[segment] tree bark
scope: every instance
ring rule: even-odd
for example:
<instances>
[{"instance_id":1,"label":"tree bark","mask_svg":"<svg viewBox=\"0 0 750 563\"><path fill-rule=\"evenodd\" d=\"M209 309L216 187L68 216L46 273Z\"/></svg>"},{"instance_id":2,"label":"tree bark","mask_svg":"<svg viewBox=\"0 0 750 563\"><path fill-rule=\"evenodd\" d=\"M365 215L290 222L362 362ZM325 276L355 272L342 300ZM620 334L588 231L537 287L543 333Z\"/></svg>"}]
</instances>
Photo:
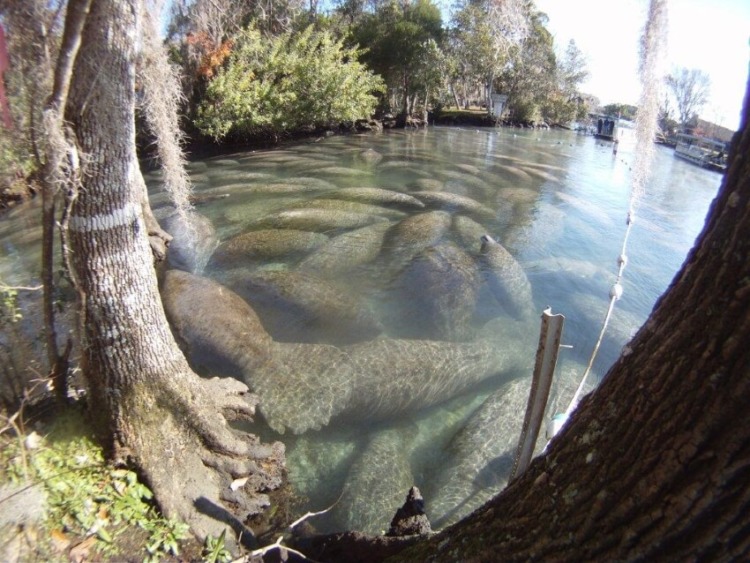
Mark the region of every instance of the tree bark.
<instances>
[{"instance_id":1,"label":"tree bark","mask_svg":"<svg viewBox=\"0 0 750 563\"><path fill-rule=\"evenodd\" d=\"M632 560L659 561L731 561L747 559L750 548L750 278L750 127L748 121L748 91L743 122L730 155L731 164L696 246L644 325L609 372L599 389L585 399L544 457L537 458L525 474L494 499L461 522L396 558L405 561L609 561Z\"/></svg>"},{"instance_id":2,"label":"tree bark","mask_svg":"<svg viewBox=\"0 0 750 563\"><path fill-rule=\"evenodd\" d=\"M169 329L160 300L143 210L143 181L136 157L134 116L136 47L139 43L140 15L138 0L96 0L86 18L66 110L82 162L82 186L69 220L69 234L75 274L79 284L83 370L89 385L88 401L95 427L115 459L137 466L149 482L164 513L185 520L199 537L220 534L228 525L252 543L252 534L241 525L242 516L262 510L269 500L257 491L274 489L282 481L283 445L262 445L255 436L230 429L227 419L252 419L257 398L249 394L245 385L233 380L203 380L191 372ZM228 487L233 478L249 477L246 486L236 493ZM219 505L222 497L240 512L240 517Z\"/></svg>"}]
</instances>

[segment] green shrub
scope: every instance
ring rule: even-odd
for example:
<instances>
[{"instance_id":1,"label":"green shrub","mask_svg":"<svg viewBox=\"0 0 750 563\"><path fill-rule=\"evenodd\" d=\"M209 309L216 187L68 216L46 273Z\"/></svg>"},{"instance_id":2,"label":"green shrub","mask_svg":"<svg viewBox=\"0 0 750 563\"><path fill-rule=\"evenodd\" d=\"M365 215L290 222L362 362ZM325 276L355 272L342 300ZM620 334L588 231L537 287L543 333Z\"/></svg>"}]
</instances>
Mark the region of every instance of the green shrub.
<instances>
[{"instance_id":1,"label":"green shrub","mask_svg":"<svg viewBox=\"0 0 750 563\"><path fill-rule=\"evenodd\" d=\"M374 110L377 102L374 94L383 90L382 79L369 71L358 60L359 50L345 48L341 41L336 41L326 32L315 32L311 26L300 33L287 33L271 38L262 38L259 32L251 26L236 38L233 51L227 64L210 83L199 109L195 124L201 132L218 140L228 135L239 136L268 132L276 133L341 123L369 117Z\"/></svg>"}]
</instances>

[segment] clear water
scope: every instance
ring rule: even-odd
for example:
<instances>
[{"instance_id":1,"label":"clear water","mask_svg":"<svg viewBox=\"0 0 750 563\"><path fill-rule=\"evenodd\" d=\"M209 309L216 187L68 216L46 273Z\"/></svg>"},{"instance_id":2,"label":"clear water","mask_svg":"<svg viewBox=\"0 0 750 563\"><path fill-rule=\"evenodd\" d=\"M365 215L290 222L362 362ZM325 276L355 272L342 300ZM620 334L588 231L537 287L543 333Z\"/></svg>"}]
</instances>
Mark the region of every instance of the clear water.
<instances>
[{"instance_id":1,"label":"clear water","mask_svg":"<svg viewBox=\"0 0 750 563\"><path fill-rule=\"evenodd\" d=\"M465 338L492 336L495 326L523 327L525 344L507 352L526 364L532 363L538 332L537 315L548 306L567 317L562 341L572 347L561 351L561 388L570 390L582 373L606 313L609 288L615 276L629 202L634 145L624 138L615 156L611 144L565 131L530 131L507 129L432 128L418 131L395 131L377 135L334 137L277 150L235 154L191 163L191 172L197 196L213 196L195 209L213 223L221 243L256 227L265 216L318 199L336 199L336 190L349 187L378 187L409 194L426 188L470 197L493 211L494 216L480 220L485 231L501 242L522 267L531 284L535 317L523 325L514 320L482 289ZM420 487L435 518L449 521L438 501L458 463L456 457L468 458L466 447L494 452L492 441L513 442L525 407L525 388L510 389L504 414L512 424L494 430L503 436L460 437L461 428L498 384L489 383L430 408L412 409L394 419L375 422L335 421L321 430L280 437L287 443L290 480L303 500L299 513L335 506L330 513L312 523L322 531L358 527L374 533L385 528L411 485ZM669 148L656 147L652 174L636 210L636 222L630 237L623 298L619 301L593 371L601 379L622 347L648 316L658 296L666 289L701 229L722 177L675 158ZM415 260L386 260L382 256L325 281L358 297L382 323L385 338L435 339L418 313L400 314L413 301L425 301L420 288L404 286L422 278L399 274ZM38 278L38 212L18 209L0 223L0 279L6 283L34 283ZM300 255L219 265L209 262L203 274L223 281L264 270L296 270ZM507 445L489 460L471 462L468 479L478 500L482 489L497 488ZM156 173L147 176L157 216L170 212ZM416 211L382 212L394 225ZM266 438L281 438L269 429L261 429ZM562 402L569 396L560 391L555 398ZM368 161L374 150L382 160ZM465 250L475 255L479 243ZM449 230L443 237L459 241ZM459 512L472 507L468 500Z\"/></svg>"}]
</instances>

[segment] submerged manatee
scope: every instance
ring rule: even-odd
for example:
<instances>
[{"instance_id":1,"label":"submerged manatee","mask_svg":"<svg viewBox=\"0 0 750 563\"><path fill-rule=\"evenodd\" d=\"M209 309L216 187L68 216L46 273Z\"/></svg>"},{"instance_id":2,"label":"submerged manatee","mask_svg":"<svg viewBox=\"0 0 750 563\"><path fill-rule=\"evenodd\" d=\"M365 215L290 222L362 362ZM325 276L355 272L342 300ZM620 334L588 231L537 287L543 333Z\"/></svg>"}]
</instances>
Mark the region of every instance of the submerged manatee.
<instances>
[{"instance_id":1,"label":"submerged manatee","mask_svg":"<svg viewBox=\"0 0 750 563\"><path fill-rule=\"evenodd\" d=\"M424 209L425 205L418 199L409 195L400 192L378 188L364 187L353 187L351 188L343 188L331 194L331 196L340 199L378 205L389 206L393 206L410 210L417 210Z\"/></svg>"},{"instance_id":2,"label":"submerged manatee","mask_svg":"<svg viewBox=\"0 0 750 563\"><path fill-rule=\"evenodd\" d=\"M359 213L393 219L402 218L406 215L402 212L394 209L388 209L381 206L355 201L350 201L342 199L336 199L336 194L325 194L331 197L307 200L296 203L286 208L287 210L294 209L326 209L336 211Z\"/></svg>"},{"instance_id":3,"label":"submerged manatee","mask_svg":"<svg viewBox=\"0 0 750 563\"><path fill-rule=\"evenodd\" d=\"M487 234L487 229L472 219L461 215L453 216L452 227L455 234L462 247L474 254L478 254L481 251L482 237Z\"/></svg>"},{"instance_id":4,"label":"submerged manatee","mask_svg":"<svg viewBox=\"0 0 750 563\"><path fill-rule=\"evenodd\" d=\"M271 348L272 360L245 371L243 378L253 392L260 396L259 410L270 427L281 434L287 428L297 434L312 430L321 430L350 403L353 390L353 366L345 351L334 346L323 344L273 343Z\"/></svg>"},{"instance_id":5,"label":"submerged manatee","mask_svg":"<svg viewBox=\"0 0 750 563\"><path fill-rule=\"evenodd\" d=\"M351 229L365 226L373 223L388 220L382 216L344 211L325 209L315 209L305 208L279 212L265 217L251 224L251 228L260 229L268 228L279 229L294 229L321 232L331 231L339 229Z\"/></svg>"},{"instance_id":6,"label":"submerged manatee","mask_svg":"<svg viewBox=\"0 0 750 563\"><path fill-rule=\"evenodd\" d=\"M171 270L166 272L160 288L163 306L171 327L194 369L208 375L231 375L237 377L249 369L255 369L270 358L272 341L256 314L242 298L227 288L209 279L178 270Z\"/></svg>"},{"instance_id":7,"label":"submerged manatee","mask_svg":"<svg viewBox=\"0 0 750 563\"><path fill-rule=\"evenodd\" d=\"M374 338L383 330L365 302L348 292L312 275L287 271L268 271L249 274L244 271L236 270L228 273L228 285L247 301L259 315L265 327L275 340L290 342L322 342L338 344L346 344Z\"/></svg>"},{"instance_id":8,"label":"submerged manatee","mask_svg":"<svg viewBox=\"0 0 750 563\"><path fill-rule=\"evenodd\" d=\"M404 219L395 225L387 232L383 245L385 259L390 259L395 270L399 270L415 256L427 248L438 243L449 229L452 217L445 211L432 211L414 215Z\"/></svg>"},{"instance_id":9,"label":"submerged manatee","mask_svg":"<svg viewBox=\"0 0 750 563\"><path fill-rule=\"evenodd\" d=\"M266 259L292 258L309 253L328 241L328 237L324 234L290 229L269 229L267 230L253 231L241 234L221 244L216 250L211 258L211 265L220 267L235 266L251 260Z\"/></svg>"},{"instance_id":10,"label":"submerged manatee","mask_svg":"<svg viewBox=\"0 0 750 563\"><path fill-rule=\"evenodd\" d=\"M359 423L387 420L395 416L410 413L441 403L472 388L493 375L500 377L526 363L529 358L520 356L517 351L523 335L517 334L503 340L460 343L419 340L381 339L340 348L328 345L312 344L273 344L273 360L244 372L244 381L260 398L259 410L270 427L281 433L288 429L297 434L327 426L333 418Z\"/></svg>"},{"instance_id":11,"label":"submerged manatee","mask_svg":"<svg viewBox=\"0 0 750 563\"><path fill-rule=\"evenodd\" d=\"M359 458L353 463L345 483L340 499L333 509L331 515L335 523L335 531L345 531L354 530L373 535L380 535L386 531L393 516L402 503L405 495L414 484L414 480L408 458L408 454L416 429L412 423L403 426L378 430L372 433Z\"/></svg>"},{"instance_id":12,"label":"submerged manatee","mask_svg":"<svg viewBox=\"0 0 750 563\"><path fill-rule=\"evenodd\" d=\"M351 270L360 265L371 262L376 259L382 249L384 237L391 224L386 222L380 222L369 226L347 232L332 238L300 262L298 269L304 272L310 272L322 276L334 276Z\"/></svg>"},{"instance_id":13,"label":"submerged manatee","mask_svg":"<svg viewBox=\"0 0 750 563\"><path fill-rule=\"evenodd\" d=\"M486 235L482 237L481 256L484 266L484 271L490 289L497 300L507 311L518 319L527 319L533 316L533 301L531 285L523 269L511 254L499 243L490 236Z\"/></svg>"},{"instance_id":14,"label":"submerged manatee","mask_svg":"<svg viewBox=\"0 0 750 563\"><path fill-rule=\"evenodd\" d=\"M496 217L496 212L488 207L468 197L446 192L420 191L412 194L424 203L428 208L447 210L469 215L480 220L486 220L493 221Z\"/></svg>"},{"instance_id":15,"label":"submerged manatee","mask_svg":"<svg viewBox=\"0 0 750 563\"><path fill-rule=\"evenodd\" d=\"M161 227L174 237L168 246L167 261L170 267L194 273L201 273L219 242L213 225L209 219L192 211L188 211L185 215L174 213L162 220Z\"/></svg>"},{"instance_id":16,"label":"submerged manatee","mask_svg":"<svg viewBox=\"0 0 750 563\"><path fill-rule=\"evenodd\" d=\"M408 327L418 332L402 335L408 337L421 337L437 340L467 340L472 333L470 326L476 303L480 284L480 271L474 260L462 249L451 243L440 243L418 255L403 271L395 283L405 298L399 307L400 316Z\"/></svg>"},{"instance_id":17,"label":"submerged manatee","mask_svg":"<svg viewBox=\"0 0 750 563\"><path fill-rule=\"evenodd\" d=\"M531 383L531 378L525 377L507 383L491 394L470 418L467 424L452 440L447 452L447 463L438 473L426 494L428 515L435 528L443 528L456 522L483 504L506 486L512 469L515 451L520 436Z\"/></svg>"}]
</instances>

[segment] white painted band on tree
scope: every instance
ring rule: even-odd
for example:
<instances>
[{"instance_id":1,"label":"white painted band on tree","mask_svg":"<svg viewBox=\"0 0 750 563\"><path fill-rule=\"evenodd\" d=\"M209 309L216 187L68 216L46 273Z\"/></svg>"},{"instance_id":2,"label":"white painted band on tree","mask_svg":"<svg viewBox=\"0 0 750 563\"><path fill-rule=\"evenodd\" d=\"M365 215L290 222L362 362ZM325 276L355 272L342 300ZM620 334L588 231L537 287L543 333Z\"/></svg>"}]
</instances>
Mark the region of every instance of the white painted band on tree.
<instances>
[{"instance_id":1,"label":"white painted band on tree","mask_svg":"<svg viewBox=\"0 0 750 563\"><path fill-rule=\"evenodd\" d=\"M123 207L108 214L97 215L89 217L75 216L70 217L69 229L78 232L84 232L101 231L132 224L138 217L139 207L135 204L130 202Z\"/></svg>"}]
</instances>

